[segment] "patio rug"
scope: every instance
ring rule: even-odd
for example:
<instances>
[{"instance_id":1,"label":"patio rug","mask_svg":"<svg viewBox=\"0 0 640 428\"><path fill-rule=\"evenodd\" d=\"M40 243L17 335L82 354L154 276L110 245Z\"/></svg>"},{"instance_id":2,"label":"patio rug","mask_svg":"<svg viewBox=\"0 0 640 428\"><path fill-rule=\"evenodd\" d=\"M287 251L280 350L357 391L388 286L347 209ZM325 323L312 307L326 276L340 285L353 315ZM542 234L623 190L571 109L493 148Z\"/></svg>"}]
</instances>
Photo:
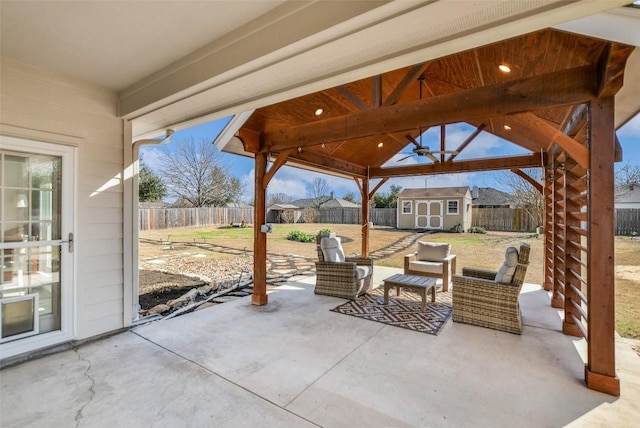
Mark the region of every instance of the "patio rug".
<instances>
[{"instance_id":1,"label":"patio rug","mask_svg":"<svg viewBox=\"0 0 640 428\"><path fill-rule=\"evenodd\" d=\"M437 292L436 297L436 302L432 303L428 292L425 312L421 311L421 299L420 295L404 288L400 296L396 296L395 288L389 291L389 305L384 305L384 292L382 287L370 291L356 299L340 305L331 311L353 316L419 332L437 335L451 315L452 310L451 297L451 292Z\"/></svg>"}]
</instances>

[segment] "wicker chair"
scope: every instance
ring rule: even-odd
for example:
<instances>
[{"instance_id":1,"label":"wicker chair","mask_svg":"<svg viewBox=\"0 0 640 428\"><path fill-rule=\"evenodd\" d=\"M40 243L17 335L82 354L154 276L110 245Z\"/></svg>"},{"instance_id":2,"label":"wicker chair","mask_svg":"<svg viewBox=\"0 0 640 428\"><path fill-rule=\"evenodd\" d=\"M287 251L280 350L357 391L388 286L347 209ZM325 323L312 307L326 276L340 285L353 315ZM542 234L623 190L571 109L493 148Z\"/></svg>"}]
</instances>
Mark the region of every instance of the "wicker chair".
<instances>
[{"instance_id":1,"label":"wicker chair","mask_svg":"<svg viewBox=\"0 0 640 428\"><path fill-rule=\"evenodd\" d=\"M332 238L337 241L340 253L344 256L339 238L332 234L332 236L320 235L316 236L317 249L319 261L316 264L316 271L317 277L314 293L319 294L350 299L354 299L363 294L371 288L371 284L373 271L373 259L368 257L344 257L344 262L325 260L322 245L322 238Z\"/></svg>"},{"instance_id":2,"label":"wicker chair","mask_svg":"<svg viewBox=\"0 0 640 428\"><path fill-rule=\"evenodd\" d=\"M522 243L513 264L516 264L512 279L508 282L496 282L496 276L503 273L507 262L503 266L499 272L468 268L463 268L462 275L453 275L453 290L452 294L453 312L453 322L465 323L520 334L522 330L522 319L518 300L529 262L530 247L527 243ZM508 261L509 248L506 257Z\"/></svg>"}]
</instances>

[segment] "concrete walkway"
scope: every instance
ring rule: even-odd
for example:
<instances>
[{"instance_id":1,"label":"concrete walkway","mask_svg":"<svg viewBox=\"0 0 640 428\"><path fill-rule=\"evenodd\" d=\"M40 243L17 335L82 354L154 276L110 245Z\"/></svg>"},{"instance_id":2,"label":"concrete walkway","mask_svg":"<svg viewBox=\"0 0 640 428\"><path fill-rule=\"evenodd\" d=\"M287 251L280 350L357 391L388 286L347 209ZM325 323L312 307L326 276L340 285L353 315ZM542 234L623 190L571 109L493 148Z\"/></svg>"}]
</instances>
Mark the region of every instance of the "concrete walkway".
<instances>
[{"instance_id":1,"label":"concrete walkway","mask_svg":"<svg viewBox=\"0 0 640 428\"><path fill-rule=\"evenodd\" d=\"M13 427L296 427L313 426L336 427L386 427L423 426L482 427L635 426L640 418L640 359L623 340L617 341L617 365L623 393L620 399L586 389L583 379L584 341L561 334L559 313L549 306L548 294L536 286L526 285L521 298L525 327L521 336L448 321L438 336L410 331L329 311L345 300L313 294L314 277L299 277L270 292L267 306L252 306L247 297L175 318L151 323L108 338L1 370L0 427ZM376 285L395 270L376 267Z\"/></svg>"}]
</instances>

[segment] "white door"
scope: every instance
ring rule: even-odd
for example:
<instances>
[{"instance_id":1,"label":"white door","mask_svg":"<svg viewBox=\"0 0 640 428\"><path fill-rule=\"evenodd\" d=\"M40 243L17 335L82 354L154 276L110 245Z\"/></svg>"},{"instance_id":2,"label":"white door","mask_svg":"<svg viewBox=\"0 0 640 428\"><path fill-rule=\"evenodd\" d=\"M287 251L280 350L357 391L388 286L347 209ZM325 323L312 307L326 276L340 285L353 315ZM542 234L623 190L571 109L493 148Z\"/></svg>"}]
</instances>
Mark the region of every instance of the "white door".
<instances>
[{"instance_id":1,"label":"white door","mask_svg":"<svg viewBox=\"0 0 640 428\"><path fill-rule=\"evenodd\" d=\"M415 227L419 229L443 229L443 201L439 200L437 201L422 200L416 201L415 212Z\"/></svg>"},{"instance_id":2,"label":"white door","mask_svg":"<svg viewBox=\"0 0 640 428\"><path fill-rule=\"evenodd\" d=\"M0 350L3 358L70 340L74 335L74 270L73 245L75 169L75 149L70 147L0 136L0 251Z\"/></svg>"}]
</instances>

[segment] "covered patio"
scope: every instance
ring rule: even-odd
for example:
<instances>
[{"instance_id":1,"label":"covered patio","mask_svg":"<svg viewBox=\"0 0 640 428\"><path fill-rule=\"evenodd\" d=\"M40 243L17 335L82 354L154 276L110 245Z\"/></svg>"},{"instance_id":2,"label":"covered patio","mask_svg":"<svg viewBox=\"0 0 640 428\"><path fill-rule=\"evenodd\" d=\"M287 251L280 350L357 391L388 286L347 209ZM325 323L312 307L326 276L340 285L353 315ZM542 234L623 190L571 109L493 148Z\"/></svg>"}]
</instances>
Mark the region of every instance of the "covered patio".
<instances>
[{"instance_id":1,"label":"covered patio","mask_svg":"<svg viewBox=\"0 0 640 428\"><path fill-rule=\"evenodd\" d=\"M586 353L586 341L562 334L561 311L551 308L549 294L536 285L526 284L521 299L525 326L520 336L448 321L437 337L331 312L344 299L313 295L314 277L299 277L269 293L269 305L255 306L248 297L165 321L148 324L50 356L2 370L2 427L42 426L46 414L46 426L334 426L493 426L633 426L640 416L637 399L640 394L640 358L619 337L615 344L622 394L619 398L584 388L583 369ZM376 268L375 284L396 271L390 268Z\"/></svg>"},{"instance_id":2,"label":"covered patio","mask_svg":"<svg viewBox=\"0 0 640 428\"><path fill-rule=\"evenodd\" d=\"M265 204L268 183L285 163L356 180L362 201L362 256L369 253L369 203L377 189L393 177L480 171L509 170L531 183L545 198L545 270L543 287L554 294L550 305L563 311L562 331L568 335L588 339L584 377L588 387L617 396L621 393L615 367L614 270L614 162L622 160L623 155L615 134L616 127L630 118L630 110L616 109L616 94L623 88L625 69L635 47L550 29L545 29L342 85L240 114L233 119L215 143L226 151L255 157L254 305L267 305L266 280L267 235L257 226L266 223ZM466 156L468 148L482 131L515 143L525 154L478 159ZM446 126L463 122L476 128L463 143L455 147L447 143ZM424 147L420 135L429 127L440 127L440 145L435 148ZM416 156L429 162L398 167L397 155L408 146ZM542 168L542 183L525 173L526 168ZM632 91L637 82L632 79L625 89ZM630 63L637 63L638 52Z\"/></svg>"}]
</instances>

